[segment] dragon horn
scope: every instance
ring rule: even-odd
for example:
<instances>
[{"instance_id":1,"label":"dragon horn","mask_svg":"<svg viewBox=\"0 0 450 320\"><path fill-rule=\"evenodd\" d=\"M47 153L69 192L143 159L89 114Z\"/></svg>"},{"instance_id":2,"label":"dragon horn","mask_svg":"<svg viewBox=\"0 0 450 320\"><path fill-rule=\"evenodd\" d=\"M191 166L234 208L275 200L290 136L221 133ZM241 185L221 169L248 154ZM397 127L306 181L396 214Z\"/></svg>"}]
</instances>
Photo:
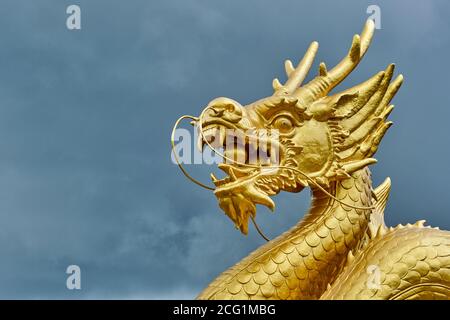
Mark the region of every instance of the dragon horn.
<instances>
[{"instance_id":1,"label":"dragon horn","mask_svg":"<svg viewBox=\"0 0 450 320\"><path fill-rule=\"evenodd\" d=\"M307 84L297 90L296 94L305 101L310 102L324 96L347 77L359 63L369 47L374 31L374 23L370 18L366 23L361 35L354 35L351 47L346 57L338 63L335 67L328 71L322 65L319 75Z\"/></svg>"},{"instance_id":2,"label":"dragon horn","mask_svg":"<svg viewBox=\"0 0 450 320\"><path fill-rule=\"evenodd\" d=\"M315 41L311 43L304 56L295 69L292 63L289 59L285 61L285 68L288 79L282 86L277 79L274 79L274 84L273 86L275 91L281 90L285 93L293 93L301 84L307 75L311 67L318 49L318 42Z\"/></svg>"}]
</instances>

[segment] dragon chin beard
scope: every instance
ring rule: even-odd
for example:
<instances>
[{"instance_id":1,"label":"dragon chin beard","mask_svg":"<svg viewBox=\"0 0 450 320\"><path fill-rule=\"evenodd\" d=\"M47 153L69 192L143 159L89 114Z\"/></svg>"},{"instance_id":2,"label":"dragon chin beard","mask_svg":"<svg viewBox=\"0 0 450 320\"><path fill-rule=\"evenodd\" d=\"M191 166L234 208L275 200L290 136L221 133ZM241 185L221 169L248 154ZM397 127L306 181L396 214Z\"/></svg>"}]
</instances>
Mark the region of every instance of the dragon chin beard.
<instances>
[{"instance_id":1,"label":"dragon chin beard","mask_svg":"<svg viewBox=\"0 0 450 320\"><path fill-rule=\"evenodd\" d=\"M235 180L220 184L214 192L218 200L219 206L224 212L234 223L236 228L246 235L248 234L248 223L249 217L255 218L256 214L256 205L259 204L266 206L273 212L275 208L275 202L269 197L278 193L283 190L294 192L299 192L306 186L302 181L300 184L300 178L288 170L280 169L276 167L263 168L255 170L247 175L238 177L234 174ZM225 164L221 164L218 166L226 172L233 172L237 167ZM227 176L226 180L230 180Z\"/></svg>"},{"instance_id":2,"label":"dragon chin beard","mask_svg":"<svg viewBox=\"0 0 450 320\"><path fill-rule=\"evenodd\" d=\"M247 140L243 145L235 144L231 147L224 144L224 140L220 135L224 133L223 126L216 125L212 131L210 127L205 130L208 134L203 137L198 137L203 140L199 142L199 148L203 149L206 143L212 148L224 146L224 163L219 164L218 168L225 172L227 176L219 181L212 172L211 179L216 187L214 193L218 200L218 205L233 222L236 228L247 236L249 217L256 218L256 205L260 204L268 207L273 212L276 205L270 197L284 190L292 192L299 192L308 184L291 170L278 167L285 165L296 167L296 163L291 163L293 159L282 159L292 154L292 141L285 139L276 141L271 140L271 144L277 144L277 162L271 162L273 158L265 159L258 156L256 165L248 165L251 149L259 155L259 142L254 145ZM245 159L246 163L233 160L240 156Z\"/></svg>"},{"instance_id":3,"label":"dragon chin beard","mask_svg":"<svg viewBox=\"0 0 450 320\"><path fill-rule=\"evenodd\" d=\"M254 218L256 215L256 204L261 204L266 206L273 211L275 207L274 202L270 199L269 194L259 188L256 182L260 179L261 172L255 172L246 177L241 177L234 181L218 187L214 192L219 202L219 206L224 212L234 223L236 228L240 230L244 235L248 234L248 220L250 216Z\"/></svg>"}]
</instances>

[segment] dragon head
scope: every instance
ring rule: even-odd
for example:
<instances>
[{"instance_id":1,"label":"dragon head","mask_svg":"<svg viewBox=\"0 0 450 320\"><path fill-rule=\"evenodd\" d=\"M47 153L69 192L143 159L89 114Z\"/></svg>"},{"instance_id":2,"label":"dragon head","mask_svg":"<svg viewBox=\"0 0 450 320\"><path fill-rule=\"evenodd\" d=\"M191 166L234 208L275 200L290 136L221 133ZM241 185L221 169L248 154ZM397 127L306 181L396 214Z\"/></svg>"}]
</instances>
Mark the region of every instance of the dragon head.
<instances>
[{"instance_id":1,"label":"dragon head","mask_svg":"<svg viewBox=\"0 0 450 320\"><path fill-rule=\"evenodd\" d=\"M216 187L214 193L218 199L219 205L245 235L248 231L248 219L256 215L256 204L266 205L273 210L275 205L270 197L282 191L298 192L307 186L328 186L336 180L348 178L355 171L375 162L372 157L385 133L392 123L385 121L393 108L390 102L402 83L401 75L391 82L395 66L391 65L363 83L333 95L327 95L336 86L355 68L367 50L373 34L374 24L369 19L360 35L355 35L350 49L345 58L329 71L324 63L320 63L318 76L305 85L301 86L311 66L318 47L317 41L312 43L296 68L289 60L284 63L288 80L282 85L278 79L273 80L274 95L244 106L229 98L217 98L211 101L204 110L200 119L203 134L199 136L199 148L207 144L215 148L223 148L224 162L218 165L228 176L220 181L212 173L211 178Z\"/></svg>"}]
</instances>

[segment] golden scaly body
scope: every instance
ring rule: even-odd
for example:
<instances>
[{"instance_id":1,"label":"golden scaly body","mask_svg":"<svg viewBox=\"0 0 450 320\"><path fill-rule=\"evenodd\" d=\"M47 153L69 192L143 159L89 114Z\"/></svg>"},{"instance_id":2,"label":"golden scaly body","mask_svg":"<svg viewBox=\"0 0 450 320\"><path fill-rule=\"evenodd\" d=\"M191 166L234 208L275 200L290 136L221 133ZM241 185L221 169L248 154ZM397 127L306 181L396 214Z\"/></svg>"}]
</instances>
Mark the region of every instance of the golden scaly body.
<instances>
[{"instance_id":1,"label":"golden scaly body","mask_svg":"<svg viewBox=\"0 0 450 320\"><path fill-rule=\"evenodd\" d=\"M348 265L342 274L337 278L335 282L321 298L326 299L438 299L448 299L450 292L450 232L413 225L407 225L388 230L384 236L374 239L367 248L356 255L354 261ZM379 288L371 288L367 284L369 277L367 269L371 265L378 267L380 271L380 283Z\"/></svg>"},{"instance_id":2,"label":"golden scaly body","mask_svg":"<svg viewBox=\"0 0 450 320\"><path fill-rule=\"evenodd\" d=\"M311 209L303 220L290 230L258 249L214 280L197 298L202 299L380 299L446 299L450 292L450 236L448 232L425 227L421 224L400 226L386 230L384 235L369 237L368 228L370 216L368 210L351 209L329 198L320 191L314 191ZM358 205L369 205L371 200L371 182L368 169L356 173L350 178L337 183L334 191L337 198ZM371 273L366 270L370 264L380 269L380 289L372 288L367 285ZM348 256L355 256L349 261Z\"/></svg>"}]
</instances>

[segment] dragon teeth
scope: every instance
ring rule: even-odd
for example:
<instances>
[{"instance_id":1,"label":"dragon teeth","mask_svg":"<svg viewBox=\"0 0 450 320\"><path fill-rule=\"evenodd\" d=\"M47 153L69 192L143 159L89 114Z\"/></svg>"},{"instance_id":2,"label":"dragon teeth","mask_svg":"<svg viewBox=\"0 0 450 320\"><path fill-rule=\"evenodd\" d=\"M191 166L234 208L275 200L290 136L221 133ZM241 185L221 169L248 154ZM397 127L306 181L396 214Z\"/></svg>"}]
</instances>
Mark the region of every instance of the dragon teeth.
<instances>
[{"instance_id":1,"label":"dragon teeth","mask_svg":"<svg viewBox=\"0 0 450 320\"><path fill-rule=\"evenodd\" d=\"M234 148L232 149L226 149L224 155L225 155L227 159L226 160L227 163L234 163L232 162L244 163L246 159L246 151L242 148Z\"/></svg>"},{"instance_id":2,"label":"dragon teeth","mask_svg":"<svg viewBox=\"0 0 450 320\"><path fill-rule=\"evenodd\" d=\"M201 152L203 152L204 147L207 143L211 145L211 147L215 148L219 148L223 146L225 141L226 135L226 128L221 126L220 127L216 127L203 129L203 134L199 131L197 142L197 149Z\"/></svg>"},{"instance_id":3,"label":"dragon teeth","mask_svg":"<svg viewBox=\"0 0 450 320\"><path fill-rule=\"evenodd\" d=\"M226 128L222 126L218 127L209 128L205 129L203 133L203 137L211 146L215 148L219 148L223 146L225 141L226 135Z\"/></svg>"},{"instance_id":4,"label":"dragon teeth","mask_svg":"<svg viewBox=\"0 0 450 320\"><path fill-rule=\"evenodd\" d=\"M219 135L219 139L218 139L220 143L219 147L223 146L225 142L226 136L226 128L222 126L220 128Z\"/></svg>"},{"instance_id":5,"label":"dragon teeth","mask_svg":"<svg viewBox=\"0 0 450 320\"><path fill-rule=\"evenodd\" d=\"M265 153L267 152L268 144L266 141L261 141L260 139L259 147L261 151Z\"/></svg>"}]
</instances>

